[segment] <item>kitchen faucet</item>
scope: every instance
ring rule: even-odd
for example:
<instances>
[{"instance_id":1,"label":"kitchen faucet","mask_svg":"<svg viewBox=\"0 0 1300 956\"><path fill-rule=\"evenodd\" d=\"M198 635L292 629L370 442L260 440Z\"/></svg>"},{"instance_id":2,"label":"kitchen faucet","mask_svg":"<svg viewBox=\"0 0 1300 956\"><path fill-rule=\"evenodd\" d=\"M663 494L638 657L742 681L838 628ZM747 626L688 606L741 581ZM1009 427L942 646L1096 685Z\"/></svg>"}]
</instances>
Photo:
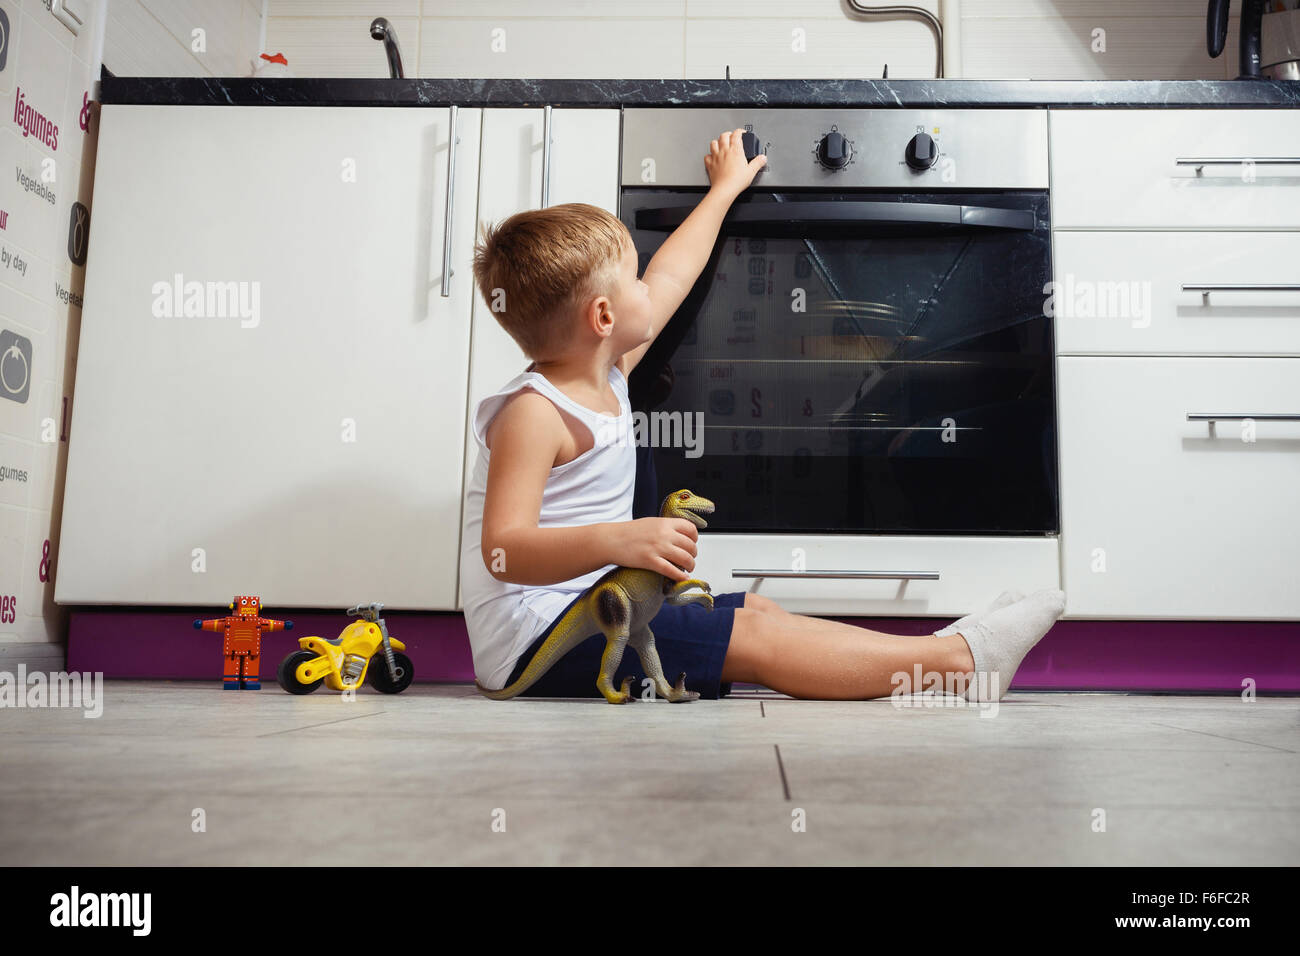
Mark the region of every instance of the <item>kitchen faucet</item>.
<instances>
[{"instance_id":1,"label":"kitchen faucet","mask_svg":"<svg viewBox=\"0 0 1300 956\"><path fill-rule=\"evenodd\" d=\"M404 73L395 32L390 23L385 18L379 17L374 19L370 25L370 34L373 39L380 40L384 43L388 61L390 78L404 78Z\"/></svg>"}]
</instances>

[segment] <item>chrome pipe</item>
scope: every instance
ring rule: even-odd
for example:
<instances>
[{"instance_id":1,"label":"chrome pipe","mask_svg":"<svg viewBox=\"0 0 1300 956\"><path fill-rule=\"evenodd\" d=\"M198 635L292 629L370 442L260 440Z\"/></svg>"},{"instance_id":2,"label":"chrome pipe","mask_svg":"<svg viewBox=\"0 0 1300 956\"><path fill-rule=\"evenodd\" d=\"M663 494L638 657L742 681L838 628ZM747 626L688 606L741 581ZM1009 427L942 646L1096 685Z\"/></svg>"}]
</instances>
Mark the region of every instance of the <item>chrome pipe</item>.
<instances>
[{"instance_id":1,"label":"chrome pipe","mask_svg":"<svg viewBox=\"0 0 1300 956\"><path fill-rule=\"evenodd\" d=\"M847 0L850 9L865 16L886 17L904 16L919 19L926 23L935 34L936 46L936 78L944 78L943 33L942 22L929 11L921 7L906 5L867 6L856 0Z\"/></svg>"}]
</instances>

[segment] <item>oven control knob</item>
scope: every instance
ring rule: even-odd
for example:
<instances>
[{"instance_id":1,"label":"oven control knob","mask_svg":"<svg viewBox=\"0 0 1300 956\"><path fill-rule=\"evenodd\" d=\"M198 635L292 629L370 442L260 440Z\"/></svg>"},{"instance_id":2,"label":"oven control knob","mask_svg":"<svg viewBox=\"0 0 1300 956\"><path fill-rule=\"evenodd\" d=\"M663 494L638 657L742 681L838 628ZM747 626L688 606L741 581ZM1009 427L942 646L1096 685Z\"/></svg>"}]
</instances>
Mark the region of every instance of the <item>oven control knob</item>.
<instances>
[{"instance_id":1,"label":"oven control knob","mask_svg":"<svg viewBox=\"0 0 1300 956\"><path fill-rule=\"evenodd\" d=\"M821 138L817 151L818 161L825 167L831 169L842 169L847 165L852 155L850 144L840 132L833 130Z\"/></svg>"},{"instance_id":2,"label":"oven control knob","mask_svg":"<svg viewBox=\"0 0 1300 956\"><path fill-rule=\"evenodd\" d=\"M923 170L932 167L937 159L937 147L932 137L925 133L918 133L912 137L907 146L905 156L907 165L915 170Z\"/></svg>"},{"instance_id":3,"label":"oven control knob","mask_svg":"<svg viewBox=\"0 0 1300 956\"><path fill-rule=\"evenodd\" d=\"M753 159L762 152L760 148L761 144L759 139L755 133L749 130L742 132L742 143L746 160L748 161Z\"/></svg>"}]
</instances>

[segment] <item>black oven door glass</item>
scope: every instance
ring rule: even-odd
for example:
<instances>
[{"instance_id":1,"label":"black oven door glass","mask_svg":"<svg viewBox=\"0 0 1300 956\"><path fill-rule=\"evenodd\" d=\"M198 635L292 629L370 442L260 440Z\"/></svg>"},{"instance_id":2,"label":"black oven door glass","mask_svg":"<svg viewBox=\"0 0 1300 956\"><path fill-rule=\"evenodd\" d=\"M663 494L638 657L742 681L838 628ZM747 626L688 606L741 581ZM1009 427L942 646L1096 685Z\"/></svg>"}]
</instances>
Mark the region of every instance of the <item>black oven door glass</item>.
<instances>
[{"instance_id":1,"label":"black oven door glass","mask_svg":"<svg viewBox=\"0 0 1300 956\"><path fill-rule=\"evenodd\" d=\"M716 501L709 529L734 532L1054 535L1059 529L1052 328L1043 306L1051 269L1047 192L913 194L811 191L776 193L750 190L734 204L700 279L632 376L633 407L638 413L638 442L648 447L658 496L686 487ZM628 187L621 194L621 215L637 244L641 270L701 197L700 191Z\"/></svg>"}]
</instances>

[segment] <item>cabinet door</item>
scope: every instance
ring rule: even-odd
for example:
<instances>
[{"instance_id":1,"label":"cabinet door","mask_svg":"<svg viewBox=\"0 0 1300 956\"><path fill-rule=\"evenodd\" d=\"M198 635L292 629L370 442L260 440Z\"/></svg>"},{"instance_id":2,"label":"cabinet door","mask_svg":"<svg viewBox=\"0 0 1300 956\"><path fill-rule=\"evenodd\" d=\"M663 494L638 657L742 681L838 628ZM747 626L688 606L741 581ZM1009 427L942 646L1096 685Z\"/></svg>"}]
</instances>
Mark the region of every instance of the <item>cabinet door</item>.
<instances>
[{"instance_id":1,"label":"cabinet door","mask_svg":"<svg viewBox=\"0 0 1300 956\"><path fill-rule=\"evenodd\" d=\"M1300 588L1296 588L1296 569L1300 567L1300 509L1295 492L1300 485L1300 421L1268 421L1264 414L1300 416L1300 358L1063 357L1058 359L1062 489L1062 570L1068 617L1188 620L1283 620L1300 618ZM1238 421L1188 421L1188 413L1255 415L1253 435Z\"/></svg>"},{"instance_id":2,"label":"cabinet door","mask_svg":"<svg viewBox=\"0 0 1300 956\"><path fill-rule=\"evenodd\" d=\"M479 182L478 220L494 224L519 211L540 208L544 173L543 152L544 110L492 108L482 111L482 138ZM620 113L614 109L553 109L552 116L549 205L578 202L599 206L617 214ZM464 429L466 486L475 466L477 449L468 420L476 405L522 371L530 361L498 323L481 295L475 295L473 305L468 405ZM463 607L458 590L457 609Z\"/></svg>"},{"instance_id":3,"label":"cabinet door","mask_svg":"<svg viewBox=\"0 0 1300 956\"><path fill-rule=\"evenodd\" d=\"M56 594L61 603L225 605L235 593L258 593L269 608L343 606L376 600L396 608L449 609L455 605L471 282L469 262L476 194L480 110L460 109L456 158L450 296L442 296L450 111L444 108L204 107L109 105L104 107L97 165L95 229L90 240Z\"/></svg>"}]
</instances>

